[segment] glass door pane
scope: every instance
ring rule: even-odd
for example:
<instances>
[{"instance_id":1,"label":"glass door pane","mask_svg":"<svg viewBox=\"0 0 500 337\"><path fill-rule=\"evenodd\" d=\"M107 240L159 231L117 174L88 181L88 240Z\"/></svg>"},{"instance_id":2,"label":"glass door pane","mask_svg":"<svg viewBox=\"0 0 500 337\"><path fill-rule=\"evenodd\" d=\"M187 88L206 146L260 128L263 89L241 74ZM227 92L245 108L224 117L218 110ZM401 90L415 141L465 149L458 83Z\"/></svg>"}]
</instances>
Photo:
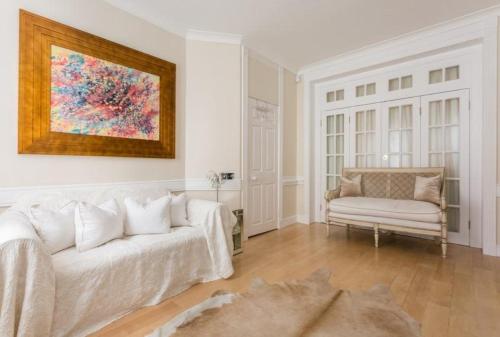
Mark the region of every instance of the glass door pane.
<instances>
[{"instance_id":1,"label":"glass door pane","mask_svg":"<svg viewBox=\"0 0 500 337\"><path fill-rule=\"evenodd\" d=\"M467 90L426 96L422 97L422 161L425 166L438 167L445 167L445 174L446 196L448 204L448 220L449 242L469 245L469 230L468 226L469 216L469 206L467 198L469 187L468 159L469 153L469 132L467 128L468 124L462 122L468 120L469 116L468 101L468 94Z\"/></svg>"},{"instance_id":2,"label":"glass door pane","mask_svg":"<svg viewBox=\"0 0 500 337\"><path fill-rule=\"evenodd\" d=\"M337 188L344 164L346 153L346 147L347 143L345 139L346 138L345 111L338 111L326 116L325 121L326 126L324 135L325 139L325 174L326 178L325 182L326 186L325 187L329 190Z\"/></svg>"},{"instance_id":3,"label":"glass door pane","mask_svg":"<svg viewBox=\"0 0 500 337\"><path fill-rule=\"evenodd\" d=\"M370 167L377 167L378 165L379 148L378 127L379 124L377 110L377 105L369 105L371 106L366 106L355 108L353 114L353 122L352 132L354 136L352 139L353 147L353 154L352 152L353 160L352 162L355 167L363 168Z\"/></svg>"},{"instance_id":4,"label":"glass door pane","mask_svg":"<svg viewBox=\"0 0 500 337\"><path fill-rule=\"evenodd\" d=\"M412 167L419 166L419 141L420 137L419 124L419 107L420 109L419 99L412 98L388 102L383 104L382 109L382 165L385 167Z\"/></svg>"}]
</instances>

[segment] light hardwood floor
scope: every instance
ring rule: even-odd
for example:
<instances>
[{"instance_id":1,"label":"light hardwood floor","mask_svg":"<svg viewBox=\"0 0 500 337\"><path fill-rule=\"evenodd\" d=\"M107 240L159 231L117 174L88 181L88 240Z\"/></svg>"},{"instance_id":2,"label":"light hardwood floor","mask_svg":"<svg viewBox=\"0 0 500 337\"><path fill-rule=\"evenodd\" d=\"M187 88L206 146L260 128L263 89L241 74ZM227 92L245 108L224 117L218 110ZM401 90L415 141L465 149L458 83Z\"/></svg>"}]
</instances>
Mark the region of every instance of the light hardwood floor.
<instances>
[{"instance_id":1,"label":"light hardwood floor","mask_svg":"<svg viewBox=\"0 0 500 337\"><path fill-rule=\"evenodd\" d=\"M336 287L355 290L367 289L378 283L387 284L397 302L414 317L422 323L422 336L453 337L473 336L478 337L500 336L500 258L483 256L480 250L449 244L449 256L445 259L440 258L440 246L433 241L393 235L381 236L380 249L373 248L373 232L353 229L348 234L344 228L336 227L327 237L325 225L315 224L310 226L302 225L292 225L283 230L270 232L250 239L246 243L244 253L234 257L235 275L230 279L197 285L187 291L156 306L141 309L111 324L91 336L144 336L182 311L200 302L219 289L241 292L246 290L252 278L259 276L271 282L305 277L316 269L326 267L333 271L331 282Z\"/></svg>"}]
</instances>

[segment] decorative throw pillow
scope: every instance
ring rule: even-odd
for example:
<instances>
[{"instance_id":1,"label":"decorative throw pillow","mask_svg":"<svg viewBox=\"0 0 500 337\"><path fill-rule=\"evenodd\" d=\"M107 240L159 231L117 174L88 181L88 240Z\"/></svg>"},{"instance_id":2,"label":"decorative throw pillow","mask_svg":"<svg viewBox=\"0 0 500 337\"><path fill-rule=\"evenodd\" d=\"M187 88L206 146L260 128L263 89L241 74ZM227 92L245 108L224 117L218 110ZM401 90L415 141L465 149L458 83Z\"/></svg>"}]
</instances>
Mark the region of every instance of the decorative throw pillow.
<instances>
[{"instance_id":1,"label":"decorative throw pillow","mask_svg":"<svg viewBox=\"0 0 500 337\"><path fill-rule=\"evenodd\" d=\"M115 199L112 199L98 206L83 202L79 202L75 211L75 239L77 250L81 252L94 248L107 242L123 236L123 221L121 212L118 204Z\"/></svg>"},{"instance_id":2,"label":"decorative throw pillow","mask_svg":"<svg viewBox=\"0 0 500 337\"><path fill-rule=\"evenodd\" d=\"M189 221L187 219L187 197L185 193L178 195L171 195L172 199L171 206L171 216L172 226L185 226L189 225Z\"/></svg>"},{"instance_id":3,"label":"decorative throw pillow","mask_svg":"<svg viewBox=\"0 0 500 337\"><path fill-rule=\"evenodd\" d=\"M75 201L71 201L58 210L52 210L38 206L33 206L29 208L28 215L38 235L49 251L51 255L65 249L66 249L75 245L75 211L76 203Z\"/></svg>"},{"instance_id":4,"label":"decorative throw pillow","mask_svg":"<svg viewBox=\"0 0 500 337\"><path fill-rule=\"evenodd\" d=\"M434 203L440 205L440 197L441 179L440 175L436 175L438 176L428 177L416 176L414 195L414 199L420 201L425 201Z\"/></svg>"},{"instance_id":5,"label":"decorative throw pillow","mask_svg":"<svg viewBox=\"0 0 500 337\"><path fill-rule=\"evenodd\" d=\"M139 202L131 198L126 198L124 202L126 209L125 235L150 234L155 234L168 233L171 226L171 217L170 212L171 196L165 196L155 200L146 202L145 204Z\"/></svg>"},{"instance_id":6,"label":"decorative throw pillow","mask_svg":"<svg viewBox=\"0 0 500 337\"><path fill-rule=\"evenodd\" d=\"M357 176L351 179L353 180L343 177L341 177L341 184L340 197L353 197L360 196L362 195L361 184L362 174Z\"/></svg>"}]
</instances>

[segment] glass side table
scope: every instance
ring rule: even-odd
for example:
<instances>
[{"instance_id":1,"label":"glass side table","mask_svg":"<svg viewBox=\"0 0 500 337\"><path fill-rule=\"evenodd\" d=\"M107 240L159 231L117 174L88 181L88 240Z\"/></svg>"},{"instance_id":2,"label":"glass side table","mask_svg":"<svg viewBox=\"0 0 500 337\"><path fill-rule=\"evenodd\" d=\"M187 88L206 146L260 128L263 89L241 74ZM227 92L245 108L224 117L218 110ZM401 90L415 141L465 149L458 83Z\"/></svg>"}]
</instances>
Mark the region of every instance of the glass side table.
<instances>
[{"instance_id":1,"label":"glass side table","mask_svg":"<svg viewBox=\"0 0 500 337\"><path fill-rule=\"evenodd\" d=\"M233 214L237 217L237 222L233 230L232 234L233 238L234 250L233 255L235 255L239 254L243 252L242 238L243 232L243 209L235 209L237 210L233 210Z\"/></svg>"}]
</instances>

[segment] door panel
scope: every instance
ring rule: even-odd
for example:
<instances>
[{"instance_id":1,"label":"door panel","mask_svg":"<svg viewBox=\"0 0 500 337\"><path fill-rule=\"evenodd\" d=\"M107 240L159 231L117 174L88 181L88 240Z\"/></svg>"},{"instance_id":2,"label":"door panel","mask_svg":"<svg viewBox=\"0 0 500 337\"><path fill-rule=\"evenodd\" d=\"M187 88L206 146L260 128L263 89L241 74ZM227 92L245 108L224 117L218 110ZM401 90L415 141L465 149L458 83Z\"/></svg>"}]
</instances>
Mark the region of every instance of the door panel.
<instances>
[{"instance_id":1,"label":"door panel","mask_svg":"<svg viewBox=\"0 0 500 337\"><path fill-rule=\"evenodd\" d=\"M277 106L255 99L249 97L249 113L250 123L249 142L249 173L248 192L249 196L248 211L248 216L251 220L247 228L247 232L249 236L272 230L277 228L277 172L276 168L277 160L276 158L277 152L276 146L277 140L276 124L278 112Z\"/></svg>"},{"instance_id":2,"label":"door panel","mask_svg":"<svg viewBox=\"0 0 500 337\"><path fill-rule=\"evenodd\" d=\"M350 141L352 145L350 156L350 167L357 167L361 168L368 167L376 167L380 166L380 143L379 104L374 104L357 107L351 109L349 114L350 118Z\"/></svg>"},{"instance_id":3,"label":"door panel","mask_svg":"<svg viewBox=\"0 0 500 337\"><path fill-rule=\"evenodd\" d=\"M420 167L420 145L420 118L419 114L420 106L420 98L411 98L382 103L381 139L382 147L382 167Z\"/></svg>"},{"instance_id":4,"label":"door panel","mask_svg":"<svg viewBox=\"0 0 500 337\"><path fill-rule=\"evenodd\" d=\"M446 183L448 207L448 220L449 242L469 245L469 139L469 112L468 89L446 93L424 96L421 101L422 107L422 117L421 121L422 133L422 147L421 156L422 166L445 167L446 171Z\"/></svg>"}]
</instances>

